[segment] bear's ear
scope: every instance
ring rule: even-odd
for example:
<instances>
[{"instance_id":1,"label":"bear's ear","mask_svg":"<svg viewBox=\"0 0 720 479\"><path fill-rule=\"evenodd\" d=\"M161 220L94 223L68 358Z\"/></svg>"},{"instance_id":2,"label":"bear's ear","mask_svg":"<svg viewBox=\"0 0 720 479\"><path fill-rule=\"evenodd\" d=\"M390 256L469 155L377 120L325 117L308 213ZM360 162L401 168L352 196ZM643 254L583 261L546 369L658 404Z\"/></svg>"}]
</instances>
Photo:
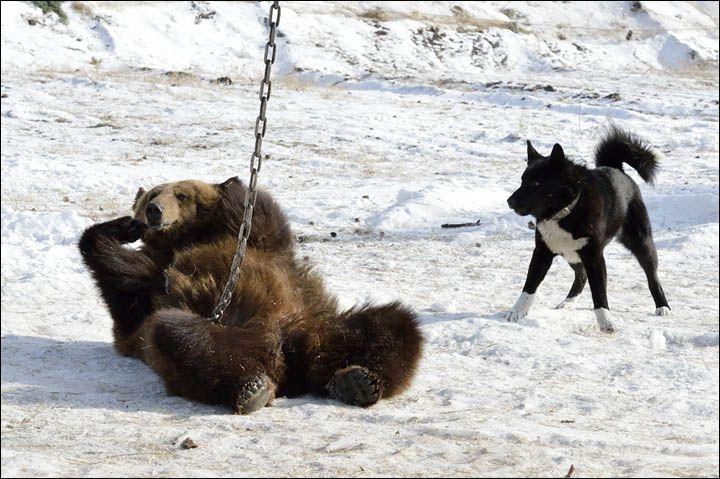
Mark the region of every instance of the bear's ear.
<instances>
[{"instance_id":1,"label":"bear's ear","mask_svg":"<svg viewBox=\"0 0 720 479\"><path fill-rule=\"evenodd\" d=\"M221 189L224 189L234 184L240 184L241 182L237 176L232 176L234 177L229 178L223 182L218 185Z\"/></svg>"},{"instance_id":2,"label":"bear's ear","mask_svg":"<svg viewBox=\"0 0 720 479\"><path fill-rule=\"evenodd\" d=\"M133 206L133 210L136 206L138 201L146 191L145 190L143 187L140 187L137 192L135 196Z\"/></svg>"}]
</instances>

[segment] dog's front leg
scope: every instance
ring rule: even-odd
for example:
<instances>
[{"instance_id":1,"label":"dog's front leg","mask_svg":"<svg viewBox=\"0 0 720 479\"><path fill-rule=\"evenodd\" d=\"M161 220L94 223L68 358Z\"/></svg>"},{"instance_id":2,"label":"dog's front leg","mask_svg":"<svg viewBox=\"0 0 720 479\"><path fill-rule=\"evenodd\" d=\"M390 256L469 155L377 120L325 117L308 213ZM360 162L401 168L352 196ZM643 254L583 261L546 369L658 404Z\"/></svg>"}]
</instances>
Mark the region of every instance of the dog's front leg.
<instances>
[{"instance_id":1,"label":"dog's front leg","mask_svg":"<svg viewBox=\"0 0 720 479\"><path fill-rule=\"evenodd\" d=\"M611 320L607 297L607 273L602 248L595 246L588 246L579 252L581 259L586 271L592 294L595 316L601 331L611 333L616 329Z\"/></svg>"},{"instance_id":2,"label":"dog's front leg","mask_svg":"<svg viewBox=\"0 0 720 479\"><path fill-rule=\"evenodd\" d=\"M525 284L521 294L512 309L505 313L504 317L507 321L516 322L526 316L534 301L535 293L538 287L543 280L552 263L555 254L551 252L539 236L538 234L536 237L536 246L530 264Z\"/></svg>"}]
</instances>

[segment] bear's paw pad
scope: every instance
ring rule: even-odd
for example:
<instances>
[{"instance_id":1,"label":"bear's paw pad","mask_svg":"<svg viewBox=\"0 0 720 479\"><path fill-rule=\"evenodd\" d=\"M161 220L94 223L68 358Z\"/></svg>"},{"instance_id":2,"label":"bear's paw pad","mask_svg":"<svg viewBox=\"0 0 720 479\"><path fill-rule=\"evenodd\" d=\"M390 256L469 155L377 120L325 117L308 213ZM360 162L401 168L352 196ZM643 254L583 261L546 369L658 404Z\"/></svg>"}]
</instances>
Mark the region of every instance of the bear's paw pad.
<instances>
[{"instance_id":1,"label":"bear's paw pad","mask_svg":"<svg viewBox=\"0 0 720 479\"><path fill-rule=\"evenodd\" d=\"M327 384L326 388L332 397L342 402L352 405L366 407L375 403L382 397L382 387L379 378L367 369L360 366L352 366L336 371L331 381Z\"/></svg>"},{"instance_id":2,"label":"bear's paw pad","mask_svg":"<svg viewBox=\"0 0 720 479\"><path fill-rule=\"evenodd\" d=\"M241 383L236 394L234 410L236 414L249 414L264 407L270 402L272 393L271 389L268 385L268 379L265 375L261 375L244 379Z\"/></svg>"}]
</instances>

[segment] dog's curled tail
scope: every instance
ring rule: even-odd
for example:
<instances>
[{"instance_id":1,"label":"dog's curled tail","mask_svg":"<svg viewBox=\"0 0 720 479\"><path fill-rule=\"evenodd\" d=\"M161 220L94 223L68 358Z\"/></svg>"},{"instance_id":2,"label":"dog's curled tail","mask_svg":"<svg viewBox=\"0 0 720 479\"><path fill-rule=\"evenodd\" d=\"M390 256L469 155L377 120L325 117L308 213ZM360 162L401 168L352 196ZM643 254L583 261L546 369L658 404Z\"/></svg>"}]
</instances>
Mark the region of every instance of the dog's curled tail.
<instances>
[{"instance_id":1,"label":"dog's curled tail","mask_svg":"<svg viewBox=\"0 0 720 479\"><path fill-rule=\"evenodd\" d=\"M635 169L643 180L653 185L659 165L658 160L655 154L646 142L634 134L612 126L606 133L595 149L595 162L598 167L606 166L623 170L622 164L626 163Z\"/></svg>"}]
</instances>

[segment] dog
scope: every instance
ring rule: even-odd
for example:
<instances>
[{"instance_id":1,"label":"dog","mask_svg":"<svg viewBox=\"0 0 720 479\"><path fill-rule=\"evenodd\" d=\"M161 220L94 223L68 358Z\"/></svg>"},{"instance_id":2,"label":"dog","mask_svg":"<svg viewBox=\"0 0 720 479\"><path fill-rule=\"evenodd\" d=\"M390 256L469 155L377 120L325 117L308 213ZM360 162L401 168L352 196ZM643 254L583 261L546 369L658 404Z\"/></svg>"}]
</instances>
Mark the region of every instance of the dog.
<instances>
[{"instance_id":1,"label":"dog","mask_svg":"<svg viewBox=\"0 0 720 479\"><path fill-rule=\"evenodd\" d=\"M590 169L568 160L560 144L555 144L549 156L541 156L527 140L527 166L522 176L522 184L507 200L508 206L521 216L532 215L536 218L535 247L522 292L512 309L505 314L505 319L515 322L526 316L534 300L536 291L550 267L555 256L560 255L569 263L575 273L575 278L567 298L557 307L563 307L577 298L589 280L595 315L601 330L610 334L616 330L609 311L606 288L607 278L603 249L615 237L632 252L644 270L656 308L656 315L664 316L669 314L670 308L657 274L658 260L648 213L637 184L623 171L623 163L633 167L645 182L653 184L658 168L658 159L645 141L633 134L613 126L607 131L595 150L596 168Z\"/></svg>"}]
</instances>

